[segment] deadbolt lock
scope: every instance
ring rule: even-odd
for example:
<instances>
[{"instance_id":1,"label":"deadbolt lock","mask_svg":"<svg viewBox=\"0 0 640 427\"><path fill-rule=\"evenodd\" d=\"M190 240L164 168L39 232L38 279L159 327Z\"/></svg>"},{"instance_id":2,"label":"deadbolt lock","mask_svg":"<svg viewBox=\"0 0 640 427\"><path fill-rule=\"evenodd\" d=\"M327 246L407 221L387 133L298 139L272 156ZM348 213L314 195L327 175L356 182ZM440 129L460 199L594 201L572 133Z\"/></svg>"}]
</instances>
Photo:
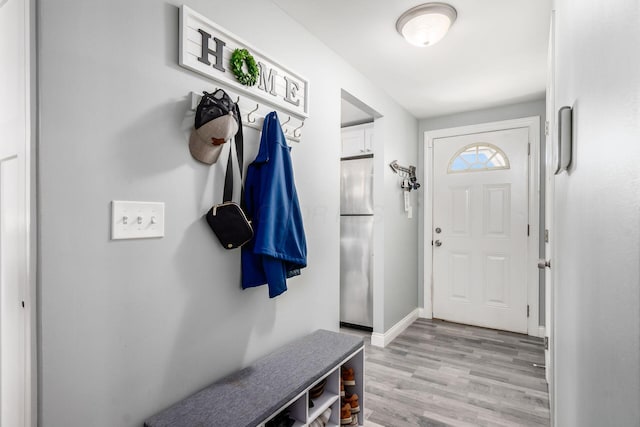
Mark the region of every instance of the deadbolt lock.
<instances>
[{"instance_id":1,"label":"deadbolt lock","mask_svg":"<svg viewBox=\"0 0 640 427\"><path fill-rule=\"evenodd\" d=\"M436 227L435 230L435 232L439 234L442 231L440 227Z\"/></svg>"},{"instance_id":2,"label":"deadbolt lock","mask_svg":"<svg viewBox=\"0 0 640 427\"><path fill-rule=\"evenodd\" d=\"M551 268L551 265L550 260L540 259L538 261L538 268L540 269Z\"/></svg>"}]
</instances>

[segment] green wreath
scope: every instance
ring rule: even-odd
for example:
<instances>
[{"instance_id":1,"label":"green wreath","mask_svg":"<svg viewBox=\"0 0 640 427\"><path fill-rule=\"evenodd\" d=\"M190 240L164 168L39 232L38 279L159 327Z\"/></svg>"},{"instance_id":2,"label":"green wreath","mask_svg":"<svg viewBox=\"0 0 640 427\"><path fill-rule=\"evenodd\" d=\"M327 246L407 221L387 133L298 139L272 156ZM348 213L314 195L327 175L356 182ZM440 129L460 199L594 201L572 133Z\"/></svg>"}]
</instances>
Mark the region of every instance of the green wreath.
<instances>
[{"instance_id":1,"label":"green wreath","mask_svg":"<svg viewBox=\"0 0 640 427\"><path fill-rule=\"evenodd\" d=\"M232 71L238 81L243 85L248 86L252 86L256 84L259 74L259 69L253 56L245 49L235 49L232 54L230 62ZM248 71L245 73L243 69L245 63Z\"/></svg>"}]
</instances>

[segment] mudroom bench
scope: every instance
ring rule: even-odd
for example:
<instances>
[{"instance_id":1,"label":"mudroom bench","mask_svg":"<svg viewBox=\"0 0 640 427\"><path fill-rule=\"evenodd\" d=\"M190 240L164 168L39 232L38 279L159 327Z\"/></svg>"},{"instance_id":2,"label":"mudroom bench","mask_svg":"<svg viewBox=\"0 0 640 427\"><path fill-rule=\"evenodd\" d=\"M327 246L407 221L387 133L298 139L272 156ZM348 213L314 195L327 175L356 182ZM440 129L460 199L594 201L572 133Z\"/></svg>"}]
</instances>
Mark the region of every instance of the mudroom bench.
<instances>
[{"instance_id":1,"label":"mudroom bench","mask_svg":"<svg viewBox=\"0 0 640 427\"><path fill-rule=\"evenodd\" d=\"M290 417L296 420L294 427L308 426L330 407L331 413L327 426L340 427L340 378L342 366L354 368L356 385L347 390L348 394L357 393L360 398L360 416L357 423L363 426L364 404L364 344L362 338L324 330L318 330L313 333L289 344L258 360L253 364L222 379L146 420L145 427L264 427L270 420L287 409ZM319 397L311 399L308 391L326 379L324 391ZM310 399L314 403L310 409Z\"/></svg>"}]
</instances>

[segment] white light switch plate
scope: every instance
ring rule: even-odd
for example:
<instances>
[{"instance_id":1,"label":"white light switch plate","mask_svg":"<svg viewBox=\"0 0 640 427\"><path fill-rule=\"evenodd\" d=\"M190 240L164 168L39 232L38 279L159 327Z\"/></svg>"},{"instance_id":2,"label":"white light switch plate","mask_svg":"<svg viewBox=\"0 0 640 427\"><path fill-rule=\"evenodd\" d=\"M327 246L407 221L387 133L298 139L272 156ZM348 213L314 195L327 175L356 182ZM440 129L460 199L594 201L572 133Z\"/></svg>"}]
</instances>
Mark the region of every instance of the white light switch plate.
<instances>
[{"instance_id":1,"label":"white light switch plate","mask_svg":"<svg viewBox=\"0 0 640 427\"><path fill-rule=\"evenodd\" d=\"M121 239L155 238L164 236L164 202L114 201L112 201L111 236L111 240Z\"/></svg>"}]
</instances>

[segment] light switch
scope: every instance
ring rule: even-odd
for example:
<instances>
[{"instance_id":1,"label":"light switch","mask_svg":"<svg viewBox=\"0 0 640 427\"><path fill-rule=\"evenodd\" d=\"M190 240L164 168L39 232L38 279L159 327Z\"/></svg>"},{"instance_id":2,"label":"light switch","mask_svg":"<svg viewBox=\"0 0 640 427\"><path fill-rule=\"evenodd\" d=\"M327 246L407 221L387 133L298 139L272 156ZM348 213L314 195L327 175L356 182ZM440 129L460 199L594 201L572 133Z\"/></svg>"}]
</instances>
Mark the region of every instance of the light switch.
<instances>
[{"instance_id":1,"label":"light switch","mask_svg":"<svg viewBox=\"0 0 640 427\"><path fill-rule=\"evenodd\" d=\"M111 240L122 239L155 238L164 236L164 202L116 201L112 201L111 236Z\"/></svg>"}]
</instances>

